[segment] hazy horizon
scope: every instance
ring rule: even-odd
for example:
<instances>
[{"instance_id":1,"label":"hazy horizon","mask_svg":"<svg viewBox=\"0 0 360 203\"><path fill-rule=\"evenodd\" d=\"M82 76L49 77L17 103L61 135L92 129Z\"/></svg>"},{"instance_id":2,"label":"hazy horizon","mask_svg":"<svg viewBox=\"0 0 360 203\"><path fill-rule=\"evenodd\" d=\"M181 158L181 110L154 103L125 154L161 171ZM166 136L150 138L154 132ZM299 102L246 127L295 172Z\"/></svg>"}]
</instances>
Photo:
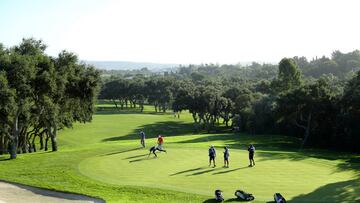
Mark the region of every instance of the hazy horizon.
<instances>
[{"instance_id":1,"label":"hazy horizon","mask_svg":"<svg viewBox=\"0 0 360 203\"><path fill-rule=\"evenodd\" d=\"M77 54L82 61L123 61L143 63L182 64L199 64L203 63L234 64L248 62L278 63L283 57L304 56L310 60L315 57L330 56L333 51L349 52L360 48L360 29L357 25L360 14L357 10L360 6L360 2L354 0L342 1L338 0L326 1L296 0L292 1L280 0L268 1L264 0L244 1L231 0L227 1L204 0L192 1L170 1L162 0L146 1L142 0L122 1L70 0L56 1L37 0L33 1L17 0L1 0L0 5L0 25L3 29L0 33L0 42L9 47L18 44L22 38L32 37L43 40L48 46L46 53L53 56L65 49Z\"/></svg>"}]
</instances>

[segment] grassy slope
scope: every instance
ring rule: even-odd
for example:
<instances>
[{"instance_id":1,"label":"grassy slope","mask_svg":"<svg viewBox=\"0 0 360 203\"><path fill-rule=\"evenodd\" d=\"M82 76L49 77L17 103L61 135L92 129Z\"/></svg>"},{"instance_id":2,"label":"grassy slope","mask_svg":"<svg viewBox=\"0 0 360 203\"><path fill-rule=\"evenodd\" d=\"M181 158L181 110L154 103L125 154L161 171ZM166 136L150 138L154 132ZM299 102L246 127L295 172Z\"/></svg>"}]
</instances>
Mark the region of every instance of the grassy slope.
<instances>
[{"instance_id":1,"label":"grassy slope","mask_svg":"<svg viewBox=\"0 0 360 203\"><path fill-rule=\"evenodd\" d=\"M151 114L152 109L147 109L147 113L139 114L128 112L120 114L105 110L94 117L94 121L90 124L83 125L77 124L74 128L61 132L59 137L60 151L55 153L40 153L20 155L17 160L6 161L0 156L0 179L4 179L47 188L86 194L103 198L110 202L209 202L215 188L221 188L226 198L232 198L234 189L241 188L255 194L257 202L270 201L273 193L279 191L283 193L295 202L342 202L339 200L354 200L360 192L359 170L359 157L326 152L294 152L296 141L277 136L256 136L225 134L209 134L193 135L190 115L185 114L181 115L181 119L174 119L171 115ZM166 148L170 151L166 154L160 153L158 159L146 159L147 150L138 149L138 129L146 129L148 146L156 144L155 134L161 133L165 135ZM218 147L218 167L214 169L207 166L207 148L211 143ZM257 150L256 156L257 166L253 168L247 168L247 155L245 149L249 142L255 143ZM227 169L221 168L222 160L221 153L223 144L231 147L231 167ZM108 105L102 105L105 109Z\"/></svg>"}]
</instances>

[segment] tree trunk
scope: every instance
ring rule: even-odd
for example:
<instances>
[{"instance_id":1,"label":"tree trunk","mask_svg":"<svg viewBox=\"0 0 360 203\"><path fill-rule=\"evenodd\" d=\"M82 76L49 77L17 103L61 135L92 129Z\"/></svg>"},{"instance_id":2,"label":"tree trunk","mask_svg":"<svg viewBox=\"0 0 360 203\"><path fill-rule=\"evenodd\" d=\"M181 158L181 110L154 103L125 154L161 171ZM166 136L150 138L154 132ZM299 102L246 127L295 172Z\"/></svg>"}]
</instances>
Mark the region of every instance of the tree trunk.
<instances>
[{"instance_id":1,"label":"tree trunk","mask_svg":"<svg viewBox=\"0 0 360 203\"><path fill-rule=\"evenodd\" d=\"M307 125L305 130L304 137L303 141L301 145L301 149L304 147L307 141L310 134L311 121L312 113L310 112L307 119Z\"/></svg>"},{"instance_id":2,"label":"tree trunk","mask_svg":"<svg viewBox=\"0 0 360 203\"><path fill-rule=\"evenodd\" d=\"M57 138L56 140L57 136L57 129L56 125L53 127L49 129L51 129L50 131L50 135L52 147L52 150L53 152L58 150L57 143Z\"/></svg>"},{"instance_id":3,"label":"tree trunk","mask_svg":"<svg viewBox=\"0 0 360 203\"><path fill-rule=\"evenodd\" d=\"M0 135L0 155L2 155L5 151L5 149L4 144L5 144L4 141L5 143L4 135Z\"/></svg>"},{"instance_id":4,"label":"tree trunk","mask_svg":"<svg viewBox=\"0 0 360 203\"><path fill-rule=\"evenodd\" d=\"M36 146L35 142L36 138L36 134L34 134L34 136L32 140L32 145L31 145L33 153L34 152L36 152Z\"/></svg>"},{"instance_id":5,"label":"tree trunk","mask_svg":"<svg viewBox=\"0 0 360 203\"><path fill-rule=\"evenodd\" d=\"M44 149L44 138L43 140L44 136L44 130L42 133L41 132L39 136L40 142L40 150Z\"/></svg>"},{"instance_id":6,"label":"tree trunk","mask_svg":"<svg viewBox=\"0 0 360 203\"><path fill-rule=\"evenodd\" d=\"M18 121L18 115L14 118L13 125L13 130L11 138L10 149L9 148L10 154L10 159L15 159L17 156L18 137L19 136Z\"/></svg>"},{"instance_id":7,"label":"tree trunk","mask_svg":"<svg viewBox=\"0 0 360 203\"><path fill-rule=\"evenodd\" d=\"M28 136L26 132L27 130L27 128L23 128L22 132L21 135L22 133L21 139L22 137L22 145L23 153L28 153L29 151L28 138L27 140Z\"/></svg>"},{"instance_id":8,"label":"tree trunk","mask_svg":"<svg viewBox=\"0 0 360 203\"><path fill-rule=\"evenodd\" d=\"M17 146L18 140L17 138L13 138L9 144L10 144L9 151L10 155L10 159L15 159L17 156Z\"/></svg>"},{"instance_id":9,"label":"tree trunk","mask_svg":"<svg viewBox=\"0 0 360 203\"><path fill-rule=\"evenodd\" d=\"M144 108L144 101L140 101L139 107L140 105L140 111L143 112Z\"/></svg>"},{"instance_id":10,"label":"tree trunk","mask_svg":"<svg viewBox=\"0 0 360 203\"><path fill-rule=\"evenodd\" d=\"M115 99L112 99L113 102L116 108L117 110L118 108L118 106Z\"/></svg>"},{"instance_id":11,"label":"tree trunk","mask_svg":"<svg viewBox=\"0 0 360 203\"><path fill-rule=\"evenodd\" d=\"M49 135L48 131L49 129L46 131L45 145L44 150L47 151L48 149L48 141L50 136Z\"/></svg>"}]
</instances>

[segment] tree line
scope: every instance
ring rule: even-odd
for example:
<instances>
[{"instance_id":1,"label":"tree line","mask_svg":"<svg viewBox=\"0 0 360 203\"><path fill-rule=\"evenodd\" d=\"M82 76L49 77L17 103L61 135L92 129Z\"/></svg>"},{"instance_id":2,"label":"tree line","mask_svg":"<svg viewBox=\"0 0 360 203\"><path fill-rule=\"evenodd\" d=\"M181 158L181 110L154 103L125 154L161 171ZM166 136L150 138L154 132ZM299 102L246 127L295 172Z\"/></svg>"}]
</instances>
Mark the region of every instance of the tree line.
<instances>
[{"instance_id":1,"label":"tree line","mask_svg":"<svg viewBox=\"0 0 360 203\"><path fill-rule=\"evenodd\" d=\"M126 107L127 103L135 108L137 103L142 111L144 103L153 104L156 111L164 111L168 109L175 111L187 110L192 114L195 131L216 131L220 125L246 132L257 134L282 134L299 137L302 141L301 147L310 146L329 148L337 148L360 152L360 127L355 124L360 122L360 72L355 70L360 70L360 55L358 50L347 54L334 53L330 61L335 61L342 70L342 64L347 64L341 74L335 75L329 69L323 70L323 74L313 77L304 73L303 69L319 63L325 58L315 59L305 65L299 66L299 57L283 58L278 65L254 63L242 68L235 65L223 65L209 64L184 66L172 72L167 72L161 75L154 75L146 77L142 74L112 77L105 80L99 98L112 100L120 108Z\"/></svg>"},{"instance_id":2,"label":"tree line","mask_svg":"<svg viewBox=\"0 0 360 203\"><path fill-rule=\"evenodd\" d=\"M26 153L35 152L38 150L47 150L50 148L48 144L50 139L52 151L57 151L57 132L61 129L71 127L74 122L90 122L95 109L95 103L100 87L100 72L90 66L80 63L76 55L72 53L65 51L60 52L57 57L51 57L45 54L46 45L40 40L30 39L23 39L19 45L7 48L0 44L0 155L9 152L11 159L15 159L18 153Z\"/></svg>"}]
</instances>

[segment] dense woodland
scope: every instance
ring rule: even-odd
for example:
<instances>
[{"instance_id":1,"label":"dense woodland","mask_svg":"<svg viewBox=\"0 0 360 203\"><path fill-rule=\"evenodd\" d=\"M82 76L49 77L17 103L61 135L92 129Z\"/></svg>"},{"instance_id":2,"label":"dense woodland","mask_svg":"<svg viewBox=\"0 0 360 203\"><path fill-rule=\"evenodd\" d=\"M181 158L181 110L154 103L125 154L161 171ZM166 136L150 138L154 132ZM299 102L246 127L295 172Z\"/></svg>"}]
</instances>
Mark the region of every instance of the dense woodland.
<instances>
[{"instance_id":1,"label":"dense woodland","mask_svg":"<svg viewBox=\"0 0 360 203\"><path fill-rule=\"evenodd\" d=\"M119 110L125 108L138 108L141 112L146 104L153 105L156 112L163 112L170 110L175 112L190 111L194 122L194 132L213 132L226 129L254 134L281 134L297 137L303 141L301 147L317 147L360 152L360 89L360 51L342 53L336 50L330 58L324 57L308 60L304 57L283 58L278 65L253 63L248 66L208 64L181 66L176 69L161 73L154 73L145 68L131 71L102 71L98 71L93 67L80 62L75 54L63 50L57 57L51 57L45 54L46 47L43 42L32 38L24 40L17 46L6 48L0 43L0 154L10 153L10 158L15 158L18 153L34 152L38 150L48 150L50 144L53 151L57 150L57 131L71 126L75 122L91 122L97 97L112 101Z\"/></svg>"},{"instance_id":2,"label":"dense woodland","mask_svg":"<svg viewBox=\"0 0 360 203\"><path fill-rule=\"evenodd\" d=\"M170 110L177 112L188 110L192 115L194 122L194 132L208 132L217 131L221 125L231 129L256 134L282 134L290 136L295 136L302 140L301 148L309 146L360 152L360 126L356 124L360 122L360 52L357 50L349 53L333 52L331 58L323 57L313 59L309 61L304 57L283 58L278 65L253 63L248 66L207 64L183 66L161 74L151 74L146 68L135 72L112 71L110 78L108 74L103 77L103 86L99 98L111 100L119 109L126 108L139 108L142 112L144 103L153 105L156 112Z\"/></svg>"},{"instance_id":3,"label":"dense woodland","mask_svg":"<svg viewBox=\"0 0 360 203\"><path fill-rule=\"evenodd\" d=\"M48 150L48 142L50 139L52 151L57 151L58 146L56 140L58 130L68 127L71 127L73 122L86 122L91 121L92 115L95 109L95 104L100 86L100 72L92 67L80 63L76 55L67 51L63 51L56 57L50 57L44 53L46 47L43 42L31 38L25 39L17 46L6 48L0 43L0 155L9 152L11 159L16 158L17 153L22 153L35 152L38 150Z\"/></svg>"}]
</instances>

